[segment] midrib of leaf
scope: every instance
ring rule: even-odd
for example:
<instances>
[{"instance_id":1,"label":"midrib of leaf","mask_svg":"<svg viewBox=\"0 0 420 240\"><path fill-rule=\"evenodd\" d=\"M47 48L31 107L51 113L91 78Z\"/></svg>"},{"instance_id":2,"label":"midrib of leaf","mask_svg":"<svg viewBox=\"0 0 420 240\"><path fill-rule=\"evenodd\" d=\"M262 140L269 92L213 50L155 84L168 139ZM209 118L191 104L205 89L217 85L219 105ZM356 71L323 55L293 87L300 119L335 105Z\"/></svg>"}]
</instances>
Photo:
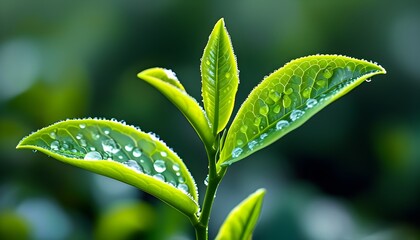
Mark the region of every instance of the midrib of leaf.
<instances>
[{"instance_id":1,"label":"midrib of leaf","mask_svg":"<svg viewBox=\"0 0 420 240\"><path fill-rule=\"evenodd\" d=\"M217 49L216 47L217 53L216 51L215 78L216 76L215 83L215 90L216 88L215 95L215 103L214 122L213 135L216 135L217 133L219 121L219 107L220 103L219 94L219 68L219 61L220 43L223 31L223 26L219 28L219 34L216 40L218 41L216 41Z\"/></svg>"}]
</instances>

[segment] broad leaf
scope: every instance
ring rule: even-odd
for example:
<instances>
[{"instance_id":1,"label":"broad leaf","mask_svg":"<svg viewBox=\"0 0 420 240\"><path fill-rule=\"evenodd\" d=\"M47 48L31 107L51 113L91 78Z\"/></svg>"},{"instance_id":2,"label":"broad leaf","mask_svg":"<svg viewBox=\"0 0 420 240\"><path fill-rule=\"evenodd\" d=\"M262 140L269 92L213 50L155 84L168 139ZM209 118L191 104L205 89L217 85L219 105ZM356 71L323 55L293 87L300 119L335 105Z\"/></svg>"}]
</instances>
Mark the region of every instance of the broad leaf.
<instances>
[{"instance_id":1,"label":"broad leaf","mask_svg":"<svg viewBox=\"0 0 420 240\"><path fill-rule=\"evenodd\" d=\"M183 162L178 156L153 134L143 132L139 129L121 122L96 119L85 119L83 120L69 120L57 123L33 133L24 139L18 144L17 148L26 148L40 151L58 160L129 184L157 197L185 214L190 216L198 211L198 198L196 186L194 180Z\"/></svg>"},{"instance_id":2,"label":"broad leaf","mask_svg":"<svg viewBox=\"0 0 420 240\"><path fill-rule=\"evenodd\" d=\"M256 151L267 146L301 125L316 113L366 80L377 74L386 74L385 69L375 63L337 55L317 55L300 58L290 62L264 79L250 94L239 110L229 129L218 166L228 165L242 159Z\"/></svg>"},{"instance_id":3,"label":"broad leaf","mask_svg":"<svg viewBox=\"0 0 420 240\"><path fill-rule=\"evenodd\" d=\"M203 100L205 109L213 128L213 134L215 135L225 128L233 111L234 103L239 81L236 59L233 50L229 35L225 27L224 20L220 19L216 24L209 38L209 40L205 48L203 56L201 60L202 90Z\"/></svg>"},{"instance_id":4,"label":"broad leaf","mask_svg":"<svg viewBox=\"0 0 420 240\"><path fill-rule=\"evenodd\" d=\"M259 217L262 206L263 199L265 194L265 189L259 189L254 193L244 200L232 210L228 216L220 229L218 234L215 240L246 240L251 239L252 234L256 224Z\"/></svg>"},{"instance_id":5,"label":"broad leaf","mask_svg":"<svg viewBox=\"0 0 420 240\"><path fill-rule=\"evenodd\" d=\"M157 89L173 103L184 115L196 131L199 136L206 145L209 146L213 145L214 137L210 128L206 114L197 101L186 92L182 84L178 80L175 74L170 70L159 68L152 68L143 71L138 74L138 77L149 83Z\"/></svg>"}]
</instances>

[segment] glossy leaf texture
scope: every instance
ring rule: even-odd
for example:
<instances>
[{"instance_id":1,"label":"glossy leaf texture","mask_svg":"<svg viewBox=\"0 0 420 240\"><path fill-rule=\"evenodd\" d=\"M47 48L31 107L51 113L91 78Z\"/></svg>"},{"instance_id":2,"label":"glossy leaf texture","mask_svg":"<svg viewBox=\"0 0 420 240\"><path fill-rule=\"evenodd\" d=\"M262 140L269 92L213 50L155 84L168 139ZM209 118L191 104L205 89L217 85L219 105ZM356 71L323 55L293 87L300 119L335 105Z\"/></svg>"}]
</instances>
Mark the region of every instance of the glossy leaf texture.
<instances>
[{"instance_id":1,"label":"glossy leaf texture","mask_svg":"<svg viewBox=\"0 0 420 240\"><path fill-rule=\"evenodd\" d=\"M258 220L262 206L263 200L265 193L265 189L259 189L254 193L244 200L232 210L228 216L220 229L218 234L215 240L247 240L251 239L253 231Z\"/></svg>"},{"instance_id":2,"label":"glossy leaf texture","mask_svg":"<svg viewBox=\"0 0 420 240\"><path fill-rule=\"evenodd\" d=\"M84 119L82 120L68 120L56 123L31 134L20 142L17 147L19 149L23 148L37 150L65 163L72 165L130 184L162 200L190 217L199 210L197 202L198 198L196 185L191 175L182 160L169 148L153 134L143 132L139 129L121 122L97 119Z\"/></svg>"},{"instance_id":3,"label":"glossy leaf texture","mask_svg":"<svg viewBox=\"0 0 420 240\"><path fill-rule=\"evenodd\" d=\"M183 86L178 80L174 72L173 71L161 68L153 68L142 71L138 75L138 77L149 83L158 90L172 102L183 114L191 124L199 136L206 145L210 146L213 144L214 138L205 112L194 98L188 94Z\"/></svg>"},{"instance_id":4,"label":"glossy leaf texture","mask_svg":"<svg viewBox=\"0 0 420 240\"><path fill-rule=\"evenodd\" d=\"M228 122L233 110L237 88L238 90L239 79L236 60L229 35L225 27L224 20L220 19L216 24L210 36L207 44L204 50L204 54L201 60L202 92L204 107L213 129L213 134L215 135L224 129Z\"/></svg>"},{"instance_id":5,"label":"glossy leaf texture","mask_svg":"<svg viewBox=\"0 0 420 240\"><path fill-rule=\"evenodd\" d=\"M343 56L331 55L316 55L297 59L290 62L264 79L249 95L239 110L228 132L225 143L221 153L221 159L218 163L218 167L236 162L257 151L267 146L301 125L316 113L363 82L378 74L386 74L385 69L375 63Z\"/></svg>"}]
</instances>

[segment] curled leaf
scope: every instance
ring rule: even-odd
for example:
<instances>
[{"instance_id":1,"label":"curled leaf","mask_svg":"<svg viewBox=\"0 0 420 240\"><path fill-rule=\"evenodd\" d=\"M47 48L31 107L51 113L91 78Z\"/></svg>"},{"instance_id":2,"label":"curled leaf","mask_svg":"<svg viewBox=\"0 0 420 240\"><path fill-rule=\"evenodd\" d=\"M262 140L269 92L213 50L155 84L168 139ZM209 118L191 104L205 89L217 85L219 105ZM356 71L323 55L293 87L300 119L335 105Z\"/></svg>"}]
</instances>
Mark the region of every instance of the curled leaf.
<instances>
[{"instance_id":1,"label":"curled leaf","mask_svg":"<svg viewBox=\"0 0 420 240\"><path fill-rule=\"evenodd\" d=\"M183 86L178 80L175 74L170 70L159 68L153 68L142 71L137 76L152 85L171 101L183 114L191 124L199 136L206 145L211 146L214 140L214 137L210 128L206 114L195 99L186 92Z\"/></svg>"},{"instance_id":2,"label":"curled leaf","mask_svg":"<svg viewBox=\"0 0 420 240\"><path fill-rule=\"evenodd\" d=\"M188 216L195 214L199 209L197 204L198 196L195 182L182 160L169 148L153 134L143 132L139 129L121 122L96 119L85 119L81 120L68 120L56 123L31 134L20 142L17 146L18 150L23 148L37 150L65 163L85 169L130 184L162 200Z\"/></svg>"}]
</instances>

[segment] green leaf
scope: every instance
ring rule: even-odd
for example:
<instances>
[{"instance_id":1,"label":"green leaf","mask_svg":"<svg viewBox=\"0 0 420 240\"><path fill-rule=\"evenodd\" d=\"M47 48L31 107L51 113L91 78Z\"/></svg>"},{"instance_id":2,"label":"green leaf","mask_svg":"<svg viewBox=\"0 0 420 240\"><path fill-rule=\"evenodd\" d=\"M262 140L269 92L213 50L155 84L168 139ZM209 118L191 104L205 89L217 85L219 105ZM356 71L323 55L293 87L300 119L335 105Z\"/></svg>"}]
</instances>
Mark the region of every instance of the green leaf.
<instances>
[{"instance_id":1,"label":"green leaf","mask_svg":"<svg viewBox=\"0 0 420 240\"><path fill-rule=\"evenodd\" d=\"M233 111L234 103L239 81L236 59L233 50L230 38L224 24L224 20L220 19L216 24L209 38L209 40L205 48L203 56L201 60L202 90L203 100L205 109L213 128L213 134L215 135L225 128Z\"/></svg>"},{"instance_id":2,"label":"green leaf","mask_svg":"<svg viewBox=\"0 0 420 240\"><path fill-rule=\"evenodd\" d=\"M197 202L198 198L195 182L182 160L169 148L152 133L146 133L135 127L127 125L123 122L95 119L84 119L82 120L68 120L56 123L31 134L20 142L17 147L19 149L23 148L37 150L65 163L72 165L130 184L162 200L188 216L195 214L199 209Z\"/></svg>"},{"instance_id":3,"label":"green leaf","mask_svg":"<svg viewBox=\"0 0 420 240\"><path fill-rule=\"evenodd\" d=\"M257 222L262 206L263 199L265 194L265 189L259 189L254 193L244 200L232 210L228 216L220 229L218 234L215 240L246 240L251 239L253 231Z\"/></svg>"},{"instance_id":4,"label":"green leaf","mask_svg":"<svg viewBox=\"0 0 420 240\"><path fill-rule=\"evenodd\" d=\"M213 144L214 138L211 128L210 128L206 114L194 98L187 94L182 84L178 80L175 74L170 70L159 68L153 68L142 71L137 76L152 85L171 101L184 115L191 124L199 136L206 145L210 146Z\"/></svg>"},{"instance_id":5,"label":"green leaf","mask_svg":"<svg viewBox=\"0 0 420 240\"><path fill-rule=\"evenodd\" d=\"M386 74L385 69L375 63L337 55L317 55L300 58L290 62L264 79L250 94L239 110L228 132L224 146L221 152L221 159L218 163L218 167L229 165L267 146L301 125L316 113L366 80L377 74Z\"/></svg>"}]
</instances>

